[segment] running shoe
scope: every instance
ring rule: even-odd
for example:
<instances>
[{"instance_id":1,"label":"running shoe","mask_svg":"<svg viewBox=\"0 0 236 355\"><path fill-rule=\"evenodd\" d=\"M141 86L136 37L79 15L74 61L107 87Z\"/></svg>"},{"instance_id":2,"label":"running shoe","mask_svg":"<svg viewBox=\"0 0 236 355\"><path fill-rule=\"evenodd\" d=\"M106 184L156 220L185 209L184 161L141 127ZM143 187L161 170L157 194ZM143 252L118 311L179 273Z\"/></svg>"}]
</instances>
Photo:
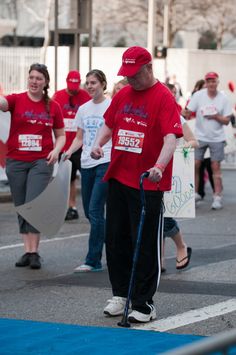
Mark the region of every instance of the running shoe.
<instances>
[{"instance_id":1,"label":"running shoe","mask_svg":"<svg viewBox=\"0 0 236 355\"><path fill-rule=\"evenodd\" d=\"M106 302L108 302L108 304L104 309L104 314L110 316L116 316L121 315L123 314L126 302L126 298L121 297L117 296L114 296Z\"/></svg>"},{"instance_id":2,"label":"running shoe","mask_svg":"<svg viewBox=\"0 0 236 355\"><path fill-rule=\"evenodd\" d=\"M199 193L195 192L195 201L196 203L202 200L202 197Z\"/></svg>"},{"instance_id":3,"label":"running shoe","mask_svg":"<svg viewBox=\"0 0 236 355\"><path fill-rule=\"evenodd\" d=\"M128 316L128 321L132 323L145 323L150 321L156 319L156 310L154 305L146 303L146 304L149 308L149 313L146 313L148 314L135 310L133 310Z\"/></svg>"},{"instance_id":4,"label":"running shoe","mask_svg":"<svg viewBox=\"0 0 236 355\"><path fill-rule=\"evenodd\" d=\"M32 254L28 253L25 253L25 254L20 257L20 258L15 264L16 267L24 267L30 265L30 255Z\"/></svg>"},{"instance_id":5,"label":"running shoe","mask_svg":"<svg viewBox=\"0 0 236 355\"><path fill-rule=\"evenodd\" d=\"M39 269L41 268L41 264L40 259L41 259L38 253L34 252L36 253L31 253L30 256L30 268L33 269Z\"/></svg>"},{"instance_id":6,"label":"running shoe","mask_svg":"<svg viewBox=\"0 0 236 355\"><path fill-rule=\"evenodd\" d=\"M75 274L76 273L89 272L96 272L104 270L101 268L103 267L96 267L98 268L85 264L83 264L74 269Z\"/></svg>"},{"instance_id":7,"label":"running shoe","mask_svg":"<svg viewBox=\"0 0 236 355\"><path fill-rule=\"evenodd\" d=\"M218 210L223 208L222 201L222 197L218 195L214 195L213 198L213 202L211 208L214 210Z\"/></svg>"}]
</instances>

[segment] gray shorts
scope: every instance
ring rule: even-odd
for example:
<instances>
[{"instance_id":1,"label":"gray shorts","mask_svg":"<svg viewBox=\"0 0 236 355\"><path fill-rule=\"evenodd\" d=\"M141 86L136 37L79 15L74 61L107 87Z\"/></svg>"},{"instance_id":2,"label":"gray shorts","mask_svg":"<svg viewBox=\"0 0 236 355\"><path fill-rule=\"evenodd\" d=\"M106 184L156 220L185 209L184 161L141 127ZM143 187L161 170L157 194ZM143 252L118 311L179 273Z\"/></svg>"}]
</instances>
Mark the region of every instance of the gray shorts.
<instances>
[{"instance_id":1,"label":"gray shorts","mask_svg":"<svg viewBox=\"0 0 236 355\"><path fill-rule=\"evenodd\" d=\"M16 206L26 203L32 200L38 196L47 186L51 178L53 170L53 165L47 165L46 159L42 159L31 162L27 162L10 159L7 159L6 164L6 172L8 179L12 195L13 201ZM31 225L22 217L18 214L19 227L19 231L24 234L29 233L38 233L40 232Z\"/></svg>"},{"instance_id":2,"label":"gray shorts","mask_svg":"<svg viewBox=\"0 0 236 355\"><path fill-rule=\"evenodd\" d=\"M199 147L195 148L195 160L199 160L202 161L204 160L204 156L207 149L208 148L209 148L211 161L216 161L220 162L220 161L224 160L224 152L225 142L210 142L200 141L199 139Z\"/></svg>"}]
</instances>

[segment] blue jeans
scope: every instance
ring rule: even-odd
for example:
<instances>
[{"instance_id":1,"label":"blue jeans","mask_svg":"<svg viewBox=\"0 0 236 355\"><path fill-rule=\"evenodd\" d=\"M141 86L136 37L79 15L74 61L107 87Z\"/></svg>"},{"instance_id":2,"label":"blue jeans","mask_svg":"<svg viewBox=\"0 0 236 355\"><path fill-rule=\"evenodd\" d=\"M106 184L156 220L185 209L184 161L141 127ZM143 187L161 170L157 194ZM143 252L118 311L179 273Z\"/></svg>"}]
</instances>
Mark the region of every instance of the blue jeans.
<instances>
[{"instance_id":1,"label":"blue jeans","mask_svg":"<svg viewBox=\"0 0 236 355\"><path fill-rule=\"evenodd\" d=\"M163 234L164 238L167 237L174 237L179 231L180 230L178 224L176 220L170 217L164 217L164 232Z\"/></svg>"},{"instance_id":2,"label":"blue jeans","mask_svg":"<svg viewBox=\"0 0 236 355\"><path fill-rule=\"evenodd\" d=\"M102 264L101 263L102 253L105 236L105 206L107 195L108 184L102 181L108 167L109 163L104 163L92 168L81 169L81 175L82 197L83 206L86 218L88 218L91 227L90 232L89 239L88 252L86 258L85 263L95 268L101 268Z\"/></svg>"}]
</instances>

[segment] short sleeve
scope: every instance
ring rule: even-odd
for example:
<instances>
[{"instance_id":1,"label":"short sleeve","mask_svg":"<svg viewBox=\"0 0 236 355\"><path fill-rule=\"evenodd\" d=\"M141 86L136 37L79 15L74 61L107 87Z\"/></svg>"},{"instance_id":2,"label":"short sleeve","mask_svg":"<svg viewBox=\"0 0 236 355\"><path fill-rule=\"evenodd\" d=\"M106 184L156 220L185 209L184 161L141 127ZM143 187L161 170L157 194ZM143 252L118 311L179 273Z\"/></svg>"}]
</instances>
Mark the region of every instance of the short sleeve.
<instances>
[{"instance_id":1,"label":"short sleeve","mask_svg":"<svg viewBox=\"0 0 236 355\"><path fill-rule=\"evenodd\" d=\"M82 121L83 112L82 107L79 107L78 112L77 110L75 118L74 127L75 127L83 129L84 125L83 127L83 119Z\"/></svg>"},{"instance_id":2,"label":"short sleeve","mask_svg":"<svg viewBox=\"0 0 236 355\"><path fill-rule=\"evenodd\" d=\"M197 110L197 104L198 92L196 92L190 99L187 105L187 109L191 111L192 112L196 112Z\"/></svg>"}]
</instances>

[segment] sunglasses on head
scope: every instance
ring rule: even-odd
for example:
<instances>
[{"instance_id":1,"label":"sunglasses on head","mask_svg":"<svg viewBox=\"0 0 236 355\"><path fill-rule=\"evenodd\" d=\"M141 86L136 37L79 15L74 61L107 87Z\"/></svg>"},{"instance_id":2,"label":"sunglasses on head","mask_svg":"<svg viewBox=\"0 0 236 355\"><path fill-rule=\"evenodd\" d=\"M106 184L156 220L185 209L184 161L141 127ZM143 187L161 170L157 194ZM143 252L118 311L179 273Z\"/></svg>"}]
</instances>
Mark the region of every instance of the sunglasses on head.
<instances>
[{"instance_id":1,"label":"sunglasses on head","mask_svg":"<svg viewBox=\"0 0 236 355\"><path fill-rule=\"evenodd\" d=\"M47 66L45 64L35 63L30 66L30 70L35 69L47 70Z\"/></svg>"}]
</instances>

